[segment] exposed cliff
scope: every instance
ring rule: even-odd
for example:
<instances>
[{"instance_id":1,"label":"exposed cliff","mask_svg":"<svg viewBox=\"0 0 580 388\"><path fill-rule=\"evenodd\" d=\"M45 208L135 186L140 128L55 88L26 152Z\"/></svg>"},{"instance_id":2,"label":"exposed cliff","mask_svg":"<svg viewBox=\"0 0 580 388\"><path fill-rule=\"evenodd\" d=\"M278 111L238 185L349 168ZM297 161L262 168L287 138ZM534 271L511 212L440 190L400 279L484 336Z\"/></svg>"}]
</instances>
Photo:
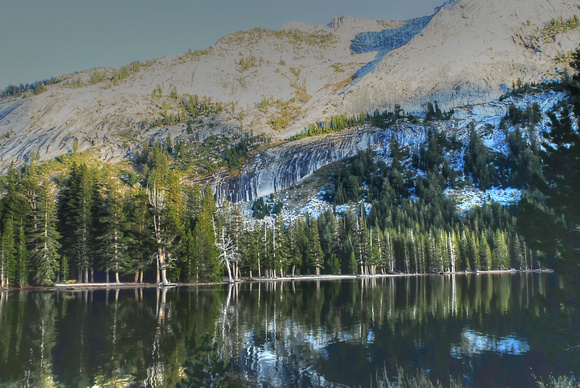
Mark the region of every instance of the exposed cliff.
<instances>
[{"instance_id":1,"label":"exposed cliff","mask_svg":"<svg viewBox=\"0 0 580 388\"><path fill-rule=\"evenodd\" d=\"M422 110L426 101L436 100L445 108L488 101L498 97L519 78L524 82L537 82L559 76L558 56L576 49L580 40L580 28L560 28L552 21L565 21L580 15L577 2L564 0L509 0L491 0L484 3L477 0L463 0L443 8L435 14L426 27L404 46L386 53L379 52L375 60L357 73L357 78L328 100L335 104L337 111L357 112L368 108L387 109L398 103L410 110Z\"/></svg>"},{"instance_id":2,"label":"exposed cliff","mask_svg":"<svg viewBox=\"0 0 580 388\"><path fill-rule=\"evenodd\" d=\"M356 35L351 45L351 52L354 54L376 51L383 51L387 52L403 46L412 40L412 38L423 30L432 19L433 15L410 20L402 26L398 28L385 30L378 32L364 32Z\"/></svg>"},{"instance_id":3,"label":"exposed cliff","mask_svg":"<svg viewBox=\"0 0 580 388\"><path fill-rule=\"evenodd\" d=\"M394 138L399 142L410 147L416 146L425 140L428 127L421 125L398 125L386 130L379 129L366 126L347 130L337 134L316 138L308 138L283 144L259 155L246 167L240 175L217 185L215 194L220 201L226 199L232 202L245 201L250 201L260 197L286 189L310 176L321 168L335 162L343 160L356 155L357 151L371 148L388 155L388 142Z\"/></svg>"},{"instance_id":4,"label":"exposed cliff","mask_svg":"<svg viewBox=\"0 0 580 388\"><path fill-rule=\"evenodd\" d=\"M227 200L231 202L251 201L260 197L285 190L311 176L322 167L355 156L358 150L372 149L385 159L389 157L389 143L393 138L402 146L415 151L426 141L428 129L436 129L455 136L467 146L470 124L482 135L488 147L498 152L503 152L505 145L505 136L499 127L502 119L507 113L511 104L525 110L527 106L536 102L544 114L563 98L563 93L548 92L540 95L520 98L511 98L501 101L496 100L486 103L469 106L459 107L451 120L434 121L421 124L398 123L384 130L367 125L320 137L313 137L286 143L270 149L254 158L238 176L213 183L218 201ZM540 131L548 128L548 120L545 114L544 119L536 129ZM462 164L462 160L453 160L456 167Z\"/></svg>"},{"instance_id":5,"label":"exposed cliff","mask_svg":"<svg viewBox=\"0 0 580 388\"><path fill-rule=\"evenodd\" d=\"M519 79L528 82L554 78L566 65L560 60L580 43L580 27L566 24L567 20L580 15L577 2L568 0L462 0L447 3L433 14L408 21L391 21L344 17L338 18L325 25L314 26L296 22L289 23L279 31L256 29L226 35L207 50L150 61L125 69L100 68L63 76L60 84L48 85L45 93L20 99L0 102L0 169L25 162L32 154L44 161L67 152L93 149L103 160L116 161L130 157L143 141L166 136L202 139L206 132L251 131L255 134L264 133L278 142L334 114L355 114L393 108L398 103L407 111L422 111L428 101L437 100L443 109L493 100ZM303 178L322 165L351 155L354 149L377 143L384 132L366 130L348 139L328 136L281 146L258 158L248 166L244 176L249 182L223 188L224 196L251 198ZM197 115L187 111L190 97L198 96L205 106L220 106ZM287 161L268 167L274 153ZM291 153L299 154L292 163Z\"/></svg>"}]
</instances>

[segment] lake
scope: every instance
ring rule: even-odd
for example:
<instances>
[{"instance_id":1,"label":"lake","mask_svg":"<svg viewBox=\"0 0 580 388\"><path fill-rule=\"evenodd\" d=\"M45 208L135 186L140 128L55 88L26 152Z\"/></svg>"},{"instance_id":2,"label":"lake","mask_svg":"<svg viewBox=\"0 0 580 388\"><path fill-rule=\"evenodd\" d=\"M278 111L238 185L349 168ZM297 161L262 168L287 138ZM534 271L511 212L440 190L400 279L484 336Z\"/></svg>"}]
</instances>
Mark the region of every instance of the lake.
<instances>
[{"instance_id":1,"label":"lake","mask_svg":"<svg viewBox=\"0 0 580 388\"><path fill-rule=\"evenodd\" d=\"M44 292L30 291L0 293L0 386L88 386L109 384L115 386L174 386L183 376L181 365L186 359L202 352L202 338L205 332L214 336L217 347L212 354L232 364L228 374L238 385L244 382L249 386L368 386L375 383L376 376L395 376L398 366L408 371L423 370L432 378L448 384L451 375L467 386L534 386L534 377L565 374L579 367L564 349L569 346L564 330L578 324L577 320L563 317L549 307L554 295L569 286L564 279L554 274L520 273L515 274L444 275L338 280L239 283L235 285L195 286L188 287Z\"/></svg>"}]
</instances>

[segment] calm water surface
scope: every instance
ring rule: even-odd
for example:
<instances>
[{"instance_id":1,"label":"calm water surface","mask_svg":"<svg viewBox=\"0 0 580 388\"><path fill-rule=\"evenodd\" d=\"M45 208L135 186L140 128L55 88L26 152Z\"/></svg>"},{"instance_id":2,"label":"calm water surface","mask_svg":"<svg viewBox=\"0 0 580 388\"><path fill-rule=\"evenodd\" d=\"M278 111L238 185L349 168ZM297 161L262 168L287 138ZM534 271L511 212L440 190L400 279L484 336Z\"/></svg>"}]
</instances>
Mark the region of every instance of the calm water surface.
<instances>
[{"instance_id":1,"label":"calm water surface","mask_svg":"<svg viewBox=\"0 0 580 388\"><path fill-rule=\"evenodd\" d=\"M0 386L87 386L111 384L122 386L173 386L181 379L180 368L185 359L193 355L202 335L208 332L215 336L220 354L232 364L231 375L250 386L370 386L377 374L395 375L397 365L409 370L421 369L446 384L453 375L469 386L535 386L532 374L538 377L564 374L579 367L561 351L567 339L552 325L558 316L549 306L553 293L566 287L566 283L556 275L523 274L432 276L367 279L281 282L157 289L42 292L5 292L0 294Z\"/></svg>"}]
</instances>

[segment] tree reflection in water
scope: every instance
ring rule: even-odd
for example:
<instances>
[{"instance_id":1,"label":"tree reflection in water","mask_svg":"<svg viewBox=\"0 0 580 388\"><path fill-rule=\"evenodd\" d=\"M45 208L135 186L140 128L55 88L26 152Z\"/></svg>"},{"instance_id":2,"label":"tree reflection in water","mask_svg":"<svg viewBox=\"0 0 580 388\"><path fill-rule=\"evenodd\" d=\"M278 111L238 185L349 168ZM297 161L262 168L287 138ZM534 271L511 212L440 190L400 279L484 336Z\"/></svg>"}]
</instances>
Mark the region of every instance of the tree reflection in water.
<instances>
[{"instance_id":1,"label":"tree reflection in water","mask_svg":"<svg viewBox=\"0 0 580 388\"><path fill-rule=\"evenodd\" d=\"M251 385L280 386L371 385L373 377L385 370L395 376L397 365L409 370L422 369L445 384L451 376L461 376L468 385L483 386L492 384L511 385L533 384L530 367L536 376L565 373L568 367L548 349L549 340L534 321L551 314L546 304L538 302L538 297L549 299L552 286L563 287L555 275L524 274L506 275L462 275L374 278L338 281L302 281L239 283L228 285L152 289L44 292L0 292L0 385L65 386L114 384L118 385L173 386L185 377L182 365L187 358L194 359L203 343L202 336L207 332L216 338L218 355L231 364L230 376Z\"/></svg>"}]
</instances>

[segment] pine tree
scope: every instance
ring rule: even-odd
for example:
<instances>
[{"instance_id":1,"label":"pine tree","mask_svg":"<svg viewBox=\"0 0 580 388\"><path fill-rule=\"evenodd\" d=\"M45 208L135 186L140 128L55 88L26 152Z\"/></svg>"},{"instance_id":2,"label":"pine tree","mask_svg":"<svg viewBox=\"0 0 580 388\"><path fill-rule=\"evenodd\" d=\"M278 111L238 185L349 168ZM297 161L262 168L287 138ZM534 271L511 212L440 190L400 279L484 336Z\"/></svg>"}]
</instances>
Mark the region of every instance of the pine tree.
<instances>
[{"instance_id":1,"label":"pine tree","mask_svg":"<svg viewBox=\"0 0 580 388\"><path fill-rule=\"evenodd\" d=\"M521 205L521 215L518 219L518 226L530 247L534 249L540 249L548 253L549 265L559 267L564 271L579 274L578 257L580 250L580 207L577 202L580 197L580 133L578 129L578 117L580 117L580 51L575 51L570 65L575 69L574 77L567 83L568 93L568 101L563 101L548 114L551 129L543 134L544 139L543 150L540 154L543 166L543 176L536 174L540 195L525 197Z\"/></svg>"},{"instance_id":2,"label":"pine tree","mask_svg":"<svg viewBox=\"0 0 580 388\"><path fill-rule=\"evenodd\" d=\"M512 260L515 265L519 270L525 267L525 263L523 247L522 248L521 240L518 234L514 234L510 240L510 252Z\"/></svg>"},{"instance_id":3,"label":"pine tree","mask_svg":"<svg viewBox=\"0 0 580 388\"><path fill-rule=\"evenodd\" d=\"M191 282L197 281L199 276L199 268L202 261L201 252L199 248L200 240L200 236L195 234L196 225L202 212L202 198L200 186L196 184L185 189L185 219L184 223L185 233L182 255L183 265L183 274L186 281Z\"/></svg>"},{"instance_id":4,"label":"pine tree","mask_svg":"<svg viewBox=\"0 0 580 388\"><path fill-rule=\"evenodd\" d=\"M259 262L257 249L258 245L257 241L258 237L258 234L254 232L254 227L250 228L252 229L248 229L243 232L241 242L241 255L242 259L241 265L248 274L251 280L254 276L258 269L258 262Z\"/></svg>"},{"instance_id":5,"label":"pine tree","mask_svg":"<svg viewBox=\"0 0 580 388\"><path fill-rule=\"evenodd\" d=\"M89 282L89 271L93 269L94 247L95 226L93 217L94 207L93 209L94 192L96 191L93 173L85 164L78 166L74 166L69 177L67 184L63 191L60 201L63 215L60 218L62 226L61 229L64 237L67 255L77 271L78 282Z\"/></svg>"},{"instance_id":6,"label":"pine tree","mask_svg":"<svg viewBox=\"0 0 580 388\"><path fill-rule=\"evenodd\" d=\"M296 274L296 268L300 268L302 264L302 258L299 246L299 236L298 225L295 223L291 223L288 228L288 234L289 256L290 256L289 263L291 267L291 273L293 278Z\"/></svg>"},{"instance_id":7,"label":"pine tree","mask_svg":"<svg viewBox=\"0 0 580 388\"><path fill-rule=\"evenodd\" d=\"M324 254L321 247L317 220L313 218L310 222L309 233L308 232L309 240L309 246L307 256L307 262L310 267L314 267L316 272L316 276L320 276L320 271L323 266L323 260Z\"/></svg>"},{"instance_id":8,"label":"pine tree","mask_svg":"<svg viewBox=\"0 0 580 388\"><path fill-rule=\"evenodd\" d=\"M14 229L12 220L8 218L5 223L0 240L0 287L8 287L13 285L16 281L17 262L16 261L16 242L14 236Z\"/></svg>"},{"instance_id":9,"label":"pine tree","mask_svg":"<svg viewBox=\"0 0 580 388\"><path fill-rule=\"evenodd\" d=\"M470 131L469 143L467 149L464 160L465 161L464 168L466 174L471 174L472 180L480 189L485 190L490 188L493 181L492 170L489 164L490 160L489 151L473 127L472 127Z\"/></svg>"},{"instance_id":10,"label":"pine tree","mask_svg":"<svg viewBox=\"0 0 580 388\"><path fill-rule=\"evenodd\" d=\"M23 224L18 227L18 235L16 249L16 275L15 282L18 287L23 287L28 285L28 279L30 270L29 266L28 255L28 251L26 246L27 242L27 238L25 232L25 228Z\"/></svg>"},{"instance_id":11,"label":"pine tree","mask_svg":"<svg viewBox=\"0 0 580 388\"><path fill-rule=\"evenodd\" d=\"M348 263L348 272L351 274L357 274L357 262L354 251L351 250L350 253Z\"/></svg>"},{"instance_id":12,"label":"pine tree","mask_svg":"<svg viewBox=\"0 0 580 388\"><path fill-rule=\"evenodd\" d=\"M106 186L105 198L104 203L103 216L100 220L103 226L103 233L96 238L100 243L100 255L104 261L102 267L106 271L107 282L109 277L109 270L115 274L115 283L121 282L119 276L121 272L125 272L129 270L129 263L126 251L126 242L124 234L125 214L123 210L123 206L120 188L116 182L110 180Z\"/></svg>"},{"instance_id":13,"label":"pine tree","mask_svg":"<svg viewBox=\"0 0 580 388\"><path fill-rule=\"evenodd\" d=\"M493 248L492 261L494 269L504 270L509 268L509 252L508 247L505 240L504 234L498 229L494 234L493 244Z\"/></svg>"},{"instance_id":14,"label":"pine tree","mask_svg":"<svg viewBox=\"0 0 580 388\"><path fill-rule=\"evenodd\" d=\"M386 268L390 271L394 271L395 267L394 266L394 251L392 237L395 231L388 229L390 230L385 230L384 234L385 248L383 254L383 259L385 263Z\"/></svg>"},{"instance_id":15,"label":"pine tree","mask_svg":"<svg viewBox=\"0 0 580 388\"><path fill-rule=\"evenodd\" d=\"M185 220L186 222L185 211L186 207L183 199L184 199L182 187L179 176L175 171L171 171L168 175L167 183L168 181L168 212L167 217L168 219L167 232L170 237L170 242L167 248L167 260L169 265L168 268L173 269L181 252L180 246L185 234ZM213 200L213 195L210 196ZM214 206L214 213L215 211L215 204Z\"/></svg>"},{"instance_id":16,"label":"pine tree","mask_svg":"<svg viewBox=\"0 0 580 388\"><path fill-rule=\"evenodd\" d=\"M479 238L478 249L478 253L480 265L482 270L488 270L492 269L492 265L491 258L492 257L491 250L487 241L486 234L482 231Z\"/></svg>"},{"instance_id":17,"label":"pine tree","mask_svg":"<svg viewBox=\"0 0 580 388\"><path fill-rule=\"evenodd\" d=\"M448 239L449 263L449 268L450 272L457 272L457 261L459 249L455 232L454 230L448 233Z\"/></svg>"},{"instance_id":18,"label":"pine tree","mask_svg":"<svg viewBox=\"0 0 580 388\"><path fill-rule=\"evenodd\" d=\"M200 216L195 226L194 233L197 239L197 248L200 255L200 278L203 280L217 280L222 274L222 267L219 261L219 251L215 244L216 242L216 233L214 229L214 217L216 210L215 204L211 187L207 186L204 190Z\"/></svg>"},{"instance_id":19,"label":"pine tree","mask_svg":"<svg viewBox=\"0 0 580 388\"><path fill-rule=\"evenodd\" d=\"M274 246L274 252L275 262L274 269L280 270L280 276L284 276L283 273L284 269L288 266L289 257L289 239L287 229L284 224L284 218L279 214L276 218L274 226L275 226L275 230L273 242Z\"/></svg>"},{"instance_id":20,"label":"pine tree","mask_svg":"<svg viewBox=\"0 0 580 388\"><path fill-rule=\"evenodd\" d=\"M49 181L45 180L39 185L37 206L35 212L36 227L33 227L32 232L30 254L34 267L34 278L37 285L49 285L53 284L57 274L60 256L58 252L60 245L59 241L60 235L57 231L56 226L57 222L56 209L54 198L51 192L51 186Z\"/></svg>"},{"instance_id":21,"label":"pine tree","mask_svg":"<svg viewBox=\"0 0 580 388\"><path fill-rule=\"evenodd\" d=\"M480 268L477 243L473 232L469 231L466 234L466 251L470 268L473 270L479 270Z\"/></svg>"},{"instance_id":22,"label":"pine tree","mask_svg":"<svg viewBox=\"0 0 580 388\"><path fill-rule=\"evenodd\" d=\"M156 166L150 174L147 187L148 201L150 208L153 233L153 238L156 249L156 281L165 284L169 283L167 273L172 267L178 244L185 234L185 229L183 223L182 193L179 184L179 180L177 176L174 172L170 172L166 164L159 162L162 167ZM214 257L217 250L215 244L215 233L211 242L214 253ZM159 151L162 161L166 160L162 151ZM215 212L215 203L212 210Z\"/></svg>"},{"instance_id":23,"label":"pine tree","mask_svg":"<svg viewBox=\"0 0 580 388\"><path fill-rule=\"evenodd\" d=\"M133 192L126 196L124 205L127 216L124 228L126 232L127 251L128 255L127 270L134 274L134 282L143 282L144 272L148 266L150 259L150 254L153 250L151 244L152 238L149 226L151 223L147 195L143 189L138 186Z\"/></svg>"}]
</instances>

